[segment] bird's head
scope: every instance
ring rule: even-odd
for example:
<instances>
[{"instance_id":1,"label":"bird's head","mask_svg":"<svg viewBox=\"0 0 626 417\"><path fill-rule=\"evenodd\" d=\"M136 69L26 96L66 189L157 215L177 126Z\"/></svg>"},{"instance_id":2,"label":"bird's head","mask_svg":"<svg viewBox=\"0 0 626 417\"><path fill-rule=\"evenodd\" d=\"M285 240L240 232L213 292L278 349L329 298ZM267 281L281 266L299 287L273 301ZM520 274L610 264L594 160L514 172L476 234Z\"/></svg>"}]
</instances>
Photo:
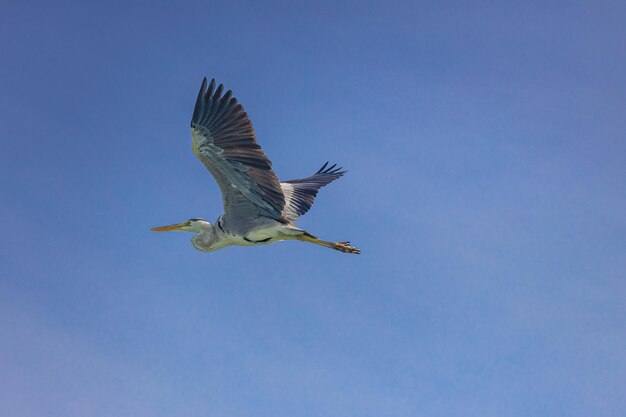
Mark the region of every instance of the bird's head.
<instances>
[{"instance_id":1,"label":"bird's head","mask_svg":"<svg viewBox=\"0 0 626 417\"><path fill-rule=\"evenodd\" d=\"M165 231L182 231L196 233L196 235L192 237L192 242L195 248L201 251L208 252L218 249L214 246L218 239L213 226L210 222L200 218L193 218L181 223L172 225L152 228L151 230L160 232Z\"/></svg>"},{"instance_id":2,"label":"bird's head","mask_svg":"<svg viewBox=\"0 0 626 417\"><path fill-rule=\"evenodd\" d=\"M155 227L150 230L159 232L170 231L181 231L197 233L201 233L212 229L211 223L203 219L199 218L193 218L188 220L181 223L165 226Z\"/></svg>"}]
</instances>

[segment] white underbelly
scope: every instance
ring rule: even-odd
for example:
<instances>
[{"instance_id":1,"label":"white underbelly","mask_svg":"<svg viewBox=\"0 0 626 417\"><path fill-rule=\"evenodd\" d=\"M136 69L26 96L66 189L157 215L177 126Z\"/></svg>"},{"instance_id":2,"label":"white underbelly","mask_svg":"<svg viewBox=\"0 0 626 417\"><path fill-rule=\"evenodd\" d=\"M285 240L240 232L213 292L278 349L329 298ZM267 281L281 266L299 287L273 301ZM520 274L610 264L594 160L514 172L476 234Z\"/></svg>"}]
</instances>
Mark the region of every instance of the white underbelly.
<instances>
[{"instance_id":1,"label":"white underbelly","mask_svg":"<svg viewBox=\"0 0 626 417\"><path fill-rule=\"evenodd\" d=\"M279 240L284 235L283 226L284 225L278 224L269 227L255 230L248 233L244 238L248 240L257 243L270 243L273 241ZM261 241L268 241L266 242L259 242Z\"/></svg>"}]
</instances>

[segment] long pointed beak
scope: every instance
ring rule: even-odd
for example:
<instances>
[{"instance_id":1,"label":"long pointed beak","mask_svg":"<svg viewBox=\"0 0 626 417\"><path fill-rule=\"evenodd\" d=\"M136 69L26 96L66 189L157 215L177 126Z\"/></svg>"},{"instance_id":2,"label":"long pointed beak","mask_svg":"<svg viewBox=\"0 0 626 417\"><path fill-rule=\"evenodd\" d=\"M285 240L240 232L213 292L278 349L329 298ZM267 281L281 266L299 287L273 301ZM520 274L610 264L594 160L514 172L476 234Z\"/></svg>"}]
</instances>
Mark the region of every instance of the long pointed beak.
<instances>
[{"instance_id":1,"label":"long pointed beak","mask_svg":"<svg viewBox=\"0 0 626 417\"><path fill-rule=\"evenodd\" d=\"M152 231L164 232L165 231L176 231L181 230L184 224L182 223L178 224L151 228Z\"/></svg>"}]
</instances>

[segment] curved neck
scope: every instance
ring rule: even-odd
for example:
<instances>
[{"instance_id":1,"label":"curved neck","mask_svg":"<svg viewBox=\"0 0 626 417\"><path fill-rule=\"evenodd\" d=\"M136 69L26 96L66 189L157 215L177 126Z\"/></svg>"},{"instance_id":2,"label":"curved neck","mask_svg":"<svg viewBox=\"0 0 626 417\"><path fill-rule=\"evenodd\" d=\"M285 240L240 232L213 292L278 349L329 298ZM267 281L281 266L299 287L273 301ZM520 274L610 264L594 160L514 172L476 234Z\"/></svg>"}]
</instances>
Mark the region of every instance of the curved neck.
<instances>
[{"instance_id":1,"label":"curved neck","mask_svg":"<svg viewBox=\"0 0 626 417\"><path fill-rule=\"evenodd\" d=\"M220 239L219 230L213 225L207 223L202 225L202 230L197 233L192 239L192 242L196 249L203 251L210 251L214 250L215 243Z\"/></svg>"}]
</instances>

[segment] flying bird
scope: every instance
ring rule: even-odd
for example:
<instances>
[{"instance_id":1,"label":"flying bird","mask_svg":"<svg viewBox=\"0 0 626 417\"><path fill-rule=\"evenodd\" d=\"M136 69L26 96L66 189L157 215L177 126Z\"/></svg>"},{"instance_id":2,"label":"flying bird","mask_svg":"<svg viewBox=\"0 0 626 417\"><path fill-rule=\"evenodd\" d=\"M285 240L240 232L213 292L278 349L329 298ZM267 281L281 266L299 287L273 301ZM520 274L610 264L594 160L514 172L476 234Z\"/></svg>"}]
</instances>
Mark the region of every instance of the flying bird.
<instances>
[{"instance_id":1,"label":"flying bird","mask_svg":"<svg viewBox=\"0 0 626 417\"><path fill-rule=\"evenodd\" d=\"M196 249L206 252L214 251L231 245L250 246L264 245L283 240L297 240L316 244L346 253L359 254L360 250L345 242L335 242L322 240L295 225L295 221L310 209L320 188L343 176L347 172L327 162L314 175L301 179L280 181L272 169L272 163L256 141L252 124L243 108L234 97L231 90L223 94L224 88L221 83L216 89L215 79L208 83L204 77L196 102L191 122L192 152L205 166L215 179L221 191L224 211L213 224L201 218L193 218L178 224L152 228L153 231L182 231L195 233L191 241Z\"/></svg>"}]
</instances>

